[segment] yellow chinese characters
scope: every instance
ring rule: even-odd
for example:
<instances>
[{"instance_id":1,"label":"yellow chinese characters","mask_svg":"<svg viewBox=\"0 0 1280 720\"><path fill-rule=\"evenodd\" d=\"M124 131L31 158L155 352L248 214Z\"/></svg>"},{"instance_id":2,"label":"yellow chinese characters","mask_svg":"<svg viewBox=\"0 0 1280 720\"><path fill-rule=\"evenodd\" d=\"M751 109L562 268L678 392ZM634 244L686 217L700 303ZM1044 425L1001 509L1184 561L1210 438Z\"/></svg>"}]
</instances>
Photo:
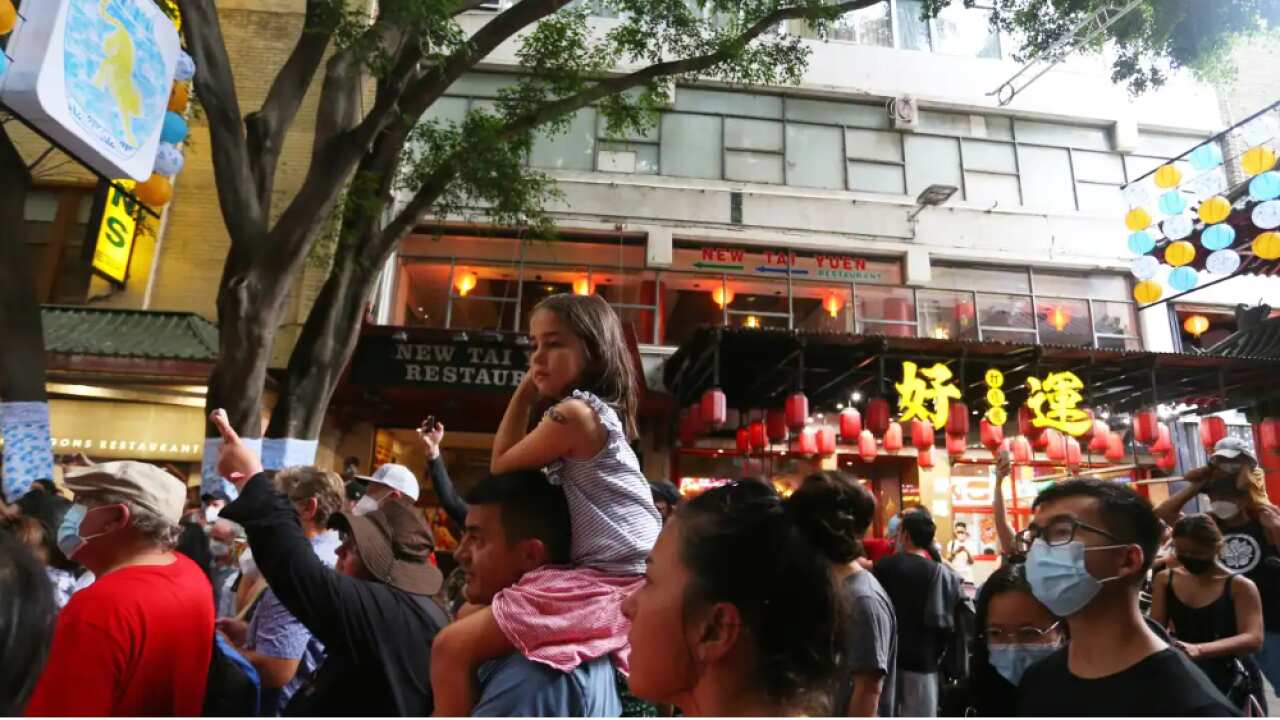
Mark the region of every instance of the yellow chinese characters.
<instances>
[{"instance_id":1,"label":"yellow chinese characters","mask_svg":"<svg viewBox=\"0 0 1280 720\"><path fill-rule=\"evenodd\" d=\"M996 426L1002 426L1009 420L1006 408L1007 398L1002 388L1005 381L1004 375L1000 370L992 368L987 370L985 377L985 381L988 388L986 397L989 407L985 415L988 422Z\"/></svg>"},{"instance_id":2,"label":"yellow chinese characters","mask_svg":"<svg viewBox=\"0 0 1280 720\"><path fill-rule=\"evenodd\" d=\"M1092 420L1086 411L1078 406L1083 400L1081 392L1085 384L1073 373L1068 371L1049 373L1043 380L1033 377L1026 379L1030 394L1026 404L1034 413L1033 426L1040 428L1051 427L1072 436L1081 436L1092 426Z\"/></svg>"},{"instance_id":3,"label":"yellow chinese characters","mask_svg":"<svg viewBox=\"0 0 1280 720\"><path fill-rule=\"evenodd\" d=\"M939 363L927 368L919 368L915 362L903 361L903 381L894 385L899 393L900 422L906 422L913 419L928 420L937 428L944 427L948 419L950 401L961 399L961 391L952 382L953 374L945 364Z\"/></svg>"}]
</instances>

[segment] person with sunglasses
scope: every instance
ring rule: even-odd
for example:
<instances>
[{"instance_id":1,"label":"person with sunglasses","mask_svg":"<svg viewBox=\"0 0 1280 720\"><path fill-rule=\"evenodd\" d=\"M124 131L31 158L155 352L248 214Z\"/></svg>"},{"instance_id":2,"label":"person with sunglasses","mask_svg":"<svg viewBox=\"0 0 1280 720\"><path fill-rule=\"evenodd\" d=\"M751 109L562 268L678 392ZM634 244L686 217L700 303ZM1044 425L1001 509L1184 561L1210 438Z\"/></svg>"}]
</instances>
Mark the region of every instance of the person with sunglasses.
<instances>
[{"instance_id":1,"label":"person with sunglasses","mask_svg":"<svg viewBox=\"0 0 1280 720\"><path fill-rule=\"evenodd\" d=\"M1043 491L1033 503L1034 521L1016 540L1019 552L1026 552L1025 573L1033 595L1053 613L1065 619L1072 642L1028 668L1022 677L1019 716L1234 716L1240 713L1187 657L1149 627L1139 607L1139 593L1157 549L1161 530L1150 502L1121 483L1095 479L1081 479L1059 483Z\"/></svg>"}]
</instances>

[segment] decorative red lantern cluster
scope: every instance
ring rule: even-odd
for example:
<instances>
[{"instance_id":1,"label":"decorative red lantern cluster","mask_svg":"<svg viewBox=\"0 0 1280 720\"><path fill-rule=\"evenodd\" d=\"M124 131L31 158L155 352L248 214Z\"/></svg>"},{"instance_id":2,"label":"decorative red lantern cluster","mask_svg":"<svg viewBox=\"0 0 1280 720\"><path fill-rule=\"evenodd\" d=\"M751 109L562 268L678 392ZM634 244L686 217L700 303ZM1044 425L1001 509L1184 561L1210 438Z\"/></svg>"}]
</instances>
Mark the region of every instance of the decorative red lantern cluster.
<instances>
[{"instance_id":1,"label":"decorative red lantern cluster","mask_svg":"<svg viewBox=\"0 0 1280 720\"><path fill-rule=\"evenodd\" d=\"M1093 428L1089 442L1089 449L1091 452L1104 453L1107 449L1111 432L1108 425L1103 421L1094 419Z\"/></svg>"},{"instance_id":2,"label":"decorative red lantern cluster","mask_svg":"<svg viewBox=\"0 0 1280 720\"><path fill-rule=\"evenodd\" d=\"M918 466L924 469L929 469L933 468L935 463L934 458L934 448L931 446L926 449L919 451L917 457Z\"/></svg>"},{"instance_id":3,"label":"decorative red lantern cluster","mask_svg":"<svg viewBox=\"0 0 1280 720\"><path fill-rule=\"evenodd\" d=\"M1034 426L1034 412L1028 407L1024 405L1019 407L1018 412L1018 422L1019 434L1027 438L1036 444L1045 429Z\"/></svg>"},{"instance_id":4,"label":"decorative red lantern cluster","mask_svg":"<svg viewBox=\"0 0 1280 720\"><path fill-rule=\"evenodd\" d=\"M1152 410L1145 410L1134 414L1133 419L1133 429L1135 441L1142 444L1149 445L1157 441L1159 436L1159 421L1156 412Z\"/></svg>"},{"instance_id":5,"label":"decorative red lantern cluster","mask_svg":"<svg viewBox=\"0 0 1280 720\"><path fill-rule=\"evenodd\" d=\"M792 453L804 456L810 456L818 454L818 444L815 430L811 428L802 428L793 439L791 443L790 449Z\"/></svg>"},{"instance_id":6,"label":"decorative red lantern cluster","mask_svg":"<svg viewBox=\"0 0 1280 720\"><path fill-rule=\"evenodd\" d=\"M793 431L799 431L807 425L809 414L809 402L807 396L801 392L795 392L787 398L785 406L785 414L786 426Z\"/></svg>"},{"instance_id":7,"label":"decorative red lantern cluster","mask_svg":"<svg viewBox=\"0 0 1280 720\"><path fill-rule=\"evenodd\" d=\"M948 434L946 440L946 448L949 456L953 458L963 456L967 448L967 440L965 436L961 435Z\"/></svg>"},{"instance_id":8,"label":"decorative red lantern cluster","mask_svg":"<svg viewBox=\"0 0 1280 720\"><path fill-rule=\"evenodd\" d=\"M748 427L741 427L736 430L735 441L736 439L736 447L739 453L744 455L749 454L751 449L750 434Z\"/></svg>"},{"instance_id":9,"label":"decorative red lantern cluster","mask_svg":"<svg viewBox=\"0 0 1280 720\"><path fill-rule=\"evenodd\" d=\"M1082 449L1079 441L1073 437L1067 436L1065 439L1065 459L1067 467L1079 467L1082 459Z\"/></svg>"},{"instance_id":10,"label":"decorative red lantern cluster","mask_svg":"<svg viewBox=\"0 0 1280 720\"><path fill-rule=\"evenodd\" d=\"M750 445L753 450L763 450L768 446L769 442L765 422L758 420L749 423L748 429Z\"/></svg>"},{"instance_id":11,"label":"decorative red lantern cluster","mask_svg":"<svg viewBox=\"0 0 1280 720\"><path fill-rule=\"evenodd\" d=\"M834 428L827 426L823 426L816 431L816 439L817 453L823 457L830 457L835 454L837 445L836 432Z\"/></svg>"},{"instance_id":12,"label":"decorative red lantern cluster","mask_svg":"<svg viewBox=\"0 0 1280 720\"><path fill-rule=\"evenodd\" d=\"M1012 439L1010 445L1010 449L1013 461L1019 463L1028 463L1032 461L1033 455L1032 447L1030 441L1024 436L1020 435Z\"/></svg>"},{"instance_id":13,"label":"decorative red lantern cluster","mask_svg":"<svg viewBox=\"0 0 1280 720\"><path fill-rule=\"evenodd\" d=\"M1218 441L1227 436L1227 428L1225 420L1220 417L1213 416L1201 418L1199 432L1201 442L1206 451L1211 453L1214 446Z\"/></svg>"},{"instance_id":14,"label":"decorative red lantern cluster","mask_svg":"<svg viewBox=\"0 0 1280 720\"><path fill-rule=\"evenodd\" d=\"M1271 417L1262 419L1257 426L1259 457L1260 464L1267 470L1280 470L1280 418Z\"/></svg>"},{"instance_id":15,"label":"decorative red lantern cluster","mask_svg":"<svg viewBox=\"0 0 1280 720\"><path fill-rule=\"evenodd\" d=\"M980 422L980 437L982 445L995 454L1004 443L1005 440L1003 427L992 423L984 418Z\"/></svg>"},{"instance_id":16,"label":"decorative red lantern cluster","mask_svg":"<svg viewBox=\"0 0 1280 720\"><path fill-rule=\"evenodd\" d=\"M910 422L911 440L911 445L920 451L933 447L935 432L932 423L926 420L914 420Z\"/></svg>"},{"instance_id":17,"label":"decorative red lantern cluster","mask_svg":"<svg viewBox=\"0 0 1280 720\"><path fill-rule=\"evenodd\" d=\"M840 436L845 442L854 443L858 441L863 428L862 418L857 409L850 407L841 411L839 418Z\"/></svg>"},{"instance_id":18,"label":"decorative red lantern cluster","mask_svg":"<svg viewBox=\"0 0 1280 720\"><path fill-rule=\"evenodd\" d=\"M725 393L719 388L710 388L703 393L700 405L700 415L702 423L712 428L718 428L725 424L727 417L727 403Z\"/></svg>"},{"instance_id":19,"label":"decorative red lantern cluster","mask_svg":"<svg viewBox=\"0 0 1280 720\"><path fill-rule=\"evenodd\" d=\"M903 447L903 433L901 425L895 421L890 421L882 439L884 449L888 452L899 452Z\"/></svg>"},{"instance_id":20,"label":"decorative red lantern cluster","mask_svg":"<svg viewBox=\"0 0 1280 720\"><path fill-rule=\"evenodd\" d=\"M876 436L884 437L888 431L891 420L889 402L884 398L874 398L868 401L865 413L865 427Z\"/></svg>"},{"instance_id":21,"label":"decorative red lantern cluster","mask_svg":"<svg viewBox=\"0 0 1280 720\"><path fill-rule=\"evenodd\" d=\"M767 436L769 441L773 443L782 443L787 441L789 436L788 427L784 410L772 409L767 411L765 423L767 430Z\"/></svg>"},{"instance_id":22,"label":"decorative red lantern cluster","mask_svg":"<svg viewBox=\"0 0 1280 720\"><path fill-rule=\"evenodd\" d=\"M1108 432L1107 441L1107 445L1104 453L1104 457L1108 462L1115 463L1122 461L1127 454L1123 437L1120 432Z\"/></svg>"},{"instance_id":23,"label":"decorative red lantern cluster","mask_svg":"<svg viewBox=\"0 0 1280 720\"><path fill-rule=\"evenodd\" d=\"M859 434L858 441L858 453L860 457L864 462L869 463L874 462L878 454L876 439L870 430L864 430Z\"/></svg>"},{"instance_id":24,"label":"decorative red lantern cluster","mask_svg":"<svg viewBox=\"0 0 1280 720\"><path fill-rule=\"evenodd\" d=\"M1066 459L1066 444L1064 435L1055 429L1049 428L1042 435L1045 445L1045 454L1049 460L1057 462L1064 462Z\"/></svg>"}]
</instances>

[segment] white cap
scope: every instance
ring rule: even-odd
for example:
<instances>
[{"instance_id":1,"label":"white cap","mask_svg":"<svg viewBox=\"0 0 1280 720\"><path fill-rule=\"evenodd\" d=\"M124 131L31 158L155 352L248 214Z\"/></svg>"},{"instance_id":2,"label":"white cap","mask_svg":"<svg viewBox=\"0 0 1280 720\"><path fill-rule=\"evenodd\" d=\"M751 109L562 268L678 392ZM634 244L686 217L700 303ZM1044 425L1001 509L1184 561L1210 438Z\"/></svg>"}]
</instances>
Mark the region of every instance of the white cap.
<instances>
[{"instance_id":1,"label":"white cap","mask_svg":"<svg viewBox=\"0 0 1280 720\"><path fill-rule=\"evenodd\" d=\"M375 471L371 477L359 476L359 478L368 482L376 482L387 486L416 502L419 497L419 483L413 472L403 465L389 463L381 466Z\"/></svg>"}]
</instances>

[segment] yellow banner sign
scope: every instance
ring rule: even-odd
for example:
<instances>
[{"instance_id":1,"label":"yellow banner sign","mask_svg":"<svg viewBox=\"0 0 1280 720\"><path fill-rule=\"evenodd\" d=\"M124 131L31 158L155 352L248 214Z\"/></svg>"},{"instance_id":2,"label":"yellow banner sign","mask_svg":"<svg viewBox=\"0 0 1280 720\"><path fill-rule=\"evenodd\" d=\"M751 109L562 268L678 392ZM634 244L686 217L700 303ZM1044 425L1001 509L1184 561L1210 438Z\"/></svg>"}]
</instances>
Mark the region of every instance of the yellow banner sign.
<instances>
[{"instance_id":1,"label":"yellow banner sign","mask_svg":"<svg viewBox=\"0 0 1280 720\"><path fill-rule=\"evenodd\" d=\"M130 181L120 181L107 187L107 194L97 235L92 268L117 283L125 283L137 229L137 203L116 186L122 186L131 192L134 184Z\"/></svg>"}]
</instances>

